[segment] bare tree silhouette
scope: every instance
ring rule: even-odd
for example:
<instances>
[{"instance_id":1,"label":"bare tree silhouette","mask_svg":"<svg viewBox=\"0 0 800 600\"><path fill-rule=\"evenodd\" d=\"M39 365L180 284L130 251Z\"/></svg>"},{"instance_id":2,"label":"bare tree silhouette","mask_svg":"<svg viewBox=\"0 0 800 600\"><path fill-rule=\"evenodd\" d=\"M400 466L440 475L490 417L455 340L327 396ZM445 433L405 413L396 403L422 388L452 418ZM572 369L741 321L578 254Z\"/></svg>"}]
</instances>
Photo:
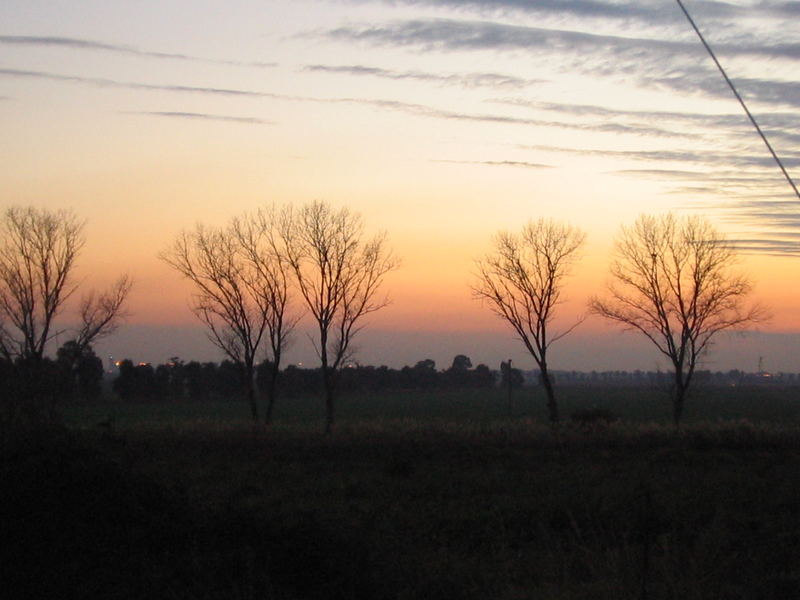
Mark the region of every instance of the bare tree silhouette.
<instances>
[{"instance_id":1,"label":"bare tree silhouette","mask_svg":"<svg viewBox=\"0 0 800 600\"><path fill-rule=\"evenodd\" d=\"M55 330L54 320L60 313L66 300L76 291L78 284L71 281L76 262L85 241L82 224L71 211L51 211L29 207L11 207L5 211L2 220L2 242L0 246L0 353L8 360L20 359L41 361L48 343L55 335L65 332ZM132 285L128 276L124 275L108 291L98 294L92 292L81 301L79 309L81 325L75 335L75 341L84 349L93 341L113 333L127 314L122 310Z\"/></svg>"},{"instance_id":2,"label":"bare tree silhouette","mask_svg":"<svg viewBox=\"0 0 800 600\"><path fill-rule=\"evenodd\" d=\"M6 380L0 399L0 427L35 427L58 420L57 405L66 395L50 362L44 359L49 343L54 337L72 330L57 328L56 322L67 302L80 285L72 280L77 259L85 242L83 234L84 224L70 211L18 206L6 209L0 221L0 354L11 377ZM81 324L68 344L80 348L80 354L73 354L72 375L77 376L80 357L89 354L91 342L113 332L124 317L123 306L130 290L130 280L124 275L109 291L100 294L90 293L79 305Z\"/></svg>"},{"instance_id":3,"label":"bare tree silhouette","mask_svg":"<svg viewBox=\"0 0 800 600\"><path fill-rule=\"evenodd\" d=\"M244 391L254 420L259 419L254 380L257 355L266 332L272 354L269 358L277 371L283 349L294 324L286 315L289 293L284 260L276 251L272 227L275 223L271 212L265 210L257 214L233 219L226 227L208 227L198 224L193 231L181 233L170 247L159 257L193 283L195 290L191 306L193 313L207 326L209 339L242 369ZM270 419L274 395L269 395L267 413Z\"/></svg>"},{"instance_id":4,"label":"bare tree silhouette","mask_svg":"<svg viewBox=\"0 0 800 600\"><path fill-rule=\"evenodd\" d=\"M379 297L378 293L386 274L397 267L399 263L388 248L386 236L383 232L365 241L361 217L345 208L336 210L327 203L316 201L296 210L287 207L283 215L282 237L288 261L294 273L300 294L317 325L318 337L312 341L320 359L325 391L326 411L326 433L331 434L335 419L335 396L338 371L353 354L352 340L363 326L363 317L386 306L389 302L388 297Z\"/></svg>"},{"instance_id":5,"label":"bare tree silhouette","mask_svg":"<svg viewBox=\"0 0 800 600\"><path fill-rule=\"evenodd\" d=\"M760 321L767 317L766 311L759 304L746 304L753 286L748 278L733 270L738 258L735 250L706 219L698 217L679 218L669 213L662 216L641 215L631 227L623 227L615 242L615 255L610 268L611 278L607 298L594 297L589 303L592 312L645 335L670 361L674 369L673 390L673 419L676 426L680 423L687 393L698 363L717 333Z\"/></svg>"},{"instance_id":6,"label":"bare tree silhouette","mask_svg":"<svg viewBox=\"0 0 800 600\"><path fill-rule=\"evenodd\" d=\"M269 364L269 374L263 391L267 400L265 423L269 425L272 421L283 352L288 344L290 336L300 317L289 313L291 268L282 249L282 245L279 228L279 215L274 206L260 208L256 214L250 217L234 220L232 228L243 254L252 266L257 275L265 305L270 308L265 312L267 349L264 353Z\"/></svg>"},{"instance_id":7,"label":"bare tree silhouette","mask_svg":"<svg viewBox=\"0 0 800 600\"><path fill-rule=\"evenodd\" d=\"M540 380L546 392L549 418L552 423L558 423L559 414L547 356L550 346L573 330L582 319L560 333L552 334L550 327L556 307L560 302L564 282L577 257L578 251L585 239L585 234L573 226L540 218L525 225L520 233L499 232L495 237L493 250L484 258L477 262L477 281L472 287L475 298L488 301L493 312L509 323L534 359L540 371Z\"/></svg>"}]
</instances>

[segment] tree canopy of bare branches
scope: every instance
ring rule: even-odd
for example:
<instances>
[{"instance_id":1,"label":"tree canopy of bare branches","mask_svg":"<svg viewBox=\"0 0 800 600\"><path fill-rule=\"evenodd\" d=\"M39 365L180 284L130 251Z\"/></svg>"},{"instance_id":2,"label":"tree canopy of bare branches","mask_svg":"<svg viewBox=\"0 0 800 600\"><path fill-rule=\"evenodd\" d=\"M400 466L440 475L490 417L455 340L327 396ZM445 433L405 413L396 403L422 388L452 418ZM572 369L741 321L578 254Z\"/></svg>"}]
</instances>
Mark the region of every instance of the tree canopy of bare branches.
<instances>
[{"instance_id":1,"label":"tree canopy of bare branches","mask_svg":"<svg viewBox=\"0 0 800 600\"><path fill-rule=\"evenodd\" d=\"M274 206L262 208L255 214L236 219L232 223L232 230L239 244L242 254L256 276L266 310L263 314L266 322L266 358L269 364L269 375L264 392L267 399L265 418L267 424L271 424L282 357L299 317L289 314L290 290L290 268L285 256L281 250L282 244L279 227L279 216Z\"/></svg>"},{"instance_id":2,"label":"tree canopy of bare branches","mask_svg":"<svg viewBox=\"0 0 800 600\"><path fill-rule=\"evenodd\" d=\"M0 341L4 356L8 359L19 357L41 359L52 333L53 321L64 303L75 290L70 279L77 257L84 244L83 225L73 214L65 211L52 212L31 207L12 207L6 210L3 220L3 240L0 252L0 279L2 286L0 293L0 308L3 320Z\"/></svg>"},{"instance_id":3,"label":"tree canopy of bare branches","mask_svg":"<svg viewBox=\"0 0 800 600\"><path fill-rule=\"evenodd\" d=\"M552 423L556 423L559 417L553 384L548 365L548 350L552 344L570 332L580 321L563 331L555 334L549 330L557 305L561 302L564 282L578 256L578 251L585 239L585 234L576 227L544 219L528 222L519 233L500 232L495 237L493 250L477 263L477 281L472 287L475 298L487 301L493 312L510 324L535 361L540 371L540 380L546 392L549 417Z\"/></svg>"},{"instance_id":4,"label":"tree canopy of bare branches","mask_svg":"<svg viewBox=\"0 0 800 600\"><path fill-rule=\"evenodd\" d=\"M269 341L271 354L269 358L277 375L282 352L294 323L287 315L289 292L285 260L275 250L274 212L265 209L256 214L234 219L225 227L208 227L198 224L193 231L181 233L170 247L159 257L193 283L195 290L190 309L207 328L210 340L234 362L242 367L244 388L254 421L258 419L258 409L255 395L254 378L256 359L265 334ZM267 419L270 418L274 395L268 397Z\"/></svg>"},{"instance_id":5,"label":"tree canopy of bare branches","mask_svg":"<svg viewBox=\"0 0 800 600\"><path fill-rule=\"evenodd\" d=\"M388 248L386 235L381 233L369 239L364 239L364 226L361 217L345 208L337 210L322 201L316 201L296 210L287 208L283 215L282 237L287 259L294 273L299 292L317 325L318 337L313 340L316 352L320 358L326 397L326 432L331 433L334 423L334 401L337 372L353 353L352 341L363 325L363 317L386 306L389 302L387 297L378 294L386 274L399 265Z\"/></svg>"},{"instance_id":6,"label":"tree canopy of bare branches","mask_svg":"<svg viewBox=\"0 0 800 600\"><path fill-rule=\"evenodd\" d=\"M669 213L662 216L641 215L631 227L623 227L615 242L615 254L610 269L611 280L606 298L594 298L589 302L592 312L642 334L670 361L674 369L673 398L673 418L676 425L680 423L688 390L699 361L708 350L715 335L722 331L741 328L767 318L765 310L760 305L747 303L752 287L750 280L735 269L738 258L735 250L708 221L700 217L679 217Z\"/></svg>"},{"instance_id":7,"label":"tree canopy of bare branches","mask_svg":"<svg viewBox=\"0 0 800 600\"><path fill-rule=\"evenodd\" d=\"M29 207L11 207L5 211L2 221L2 240L0 248L0 351L6 360L21 359L42 360L48 341L56 335L54 320L61 311L65 302L79 286L71 280L80 251L84 245L83 224L69 211L51 211ZM75 335L76 340L84 349L94 340L101 338L115 331L124 317L123 305L131 288L131 280L124 275L109 291L98 294L92 292L82 300L79 309L81 324Z\"/></svg>"},{"instance_id":8,"label":"tree canopy of bare branches","mask_svg":"<svg viewBox=\"0 0 800 600\"><path fill-rule=\"evenodd\" d=\"M124 309L124 304L132 287L132 280L127 274L121 276L112 286L109 290L99 293L93 291L82 298L79 309L81 324L75 339L78 348L82 351L88 347L90 343L108 336L117 331L122 320L129 315Z\"/></svg>"}]
</instances>

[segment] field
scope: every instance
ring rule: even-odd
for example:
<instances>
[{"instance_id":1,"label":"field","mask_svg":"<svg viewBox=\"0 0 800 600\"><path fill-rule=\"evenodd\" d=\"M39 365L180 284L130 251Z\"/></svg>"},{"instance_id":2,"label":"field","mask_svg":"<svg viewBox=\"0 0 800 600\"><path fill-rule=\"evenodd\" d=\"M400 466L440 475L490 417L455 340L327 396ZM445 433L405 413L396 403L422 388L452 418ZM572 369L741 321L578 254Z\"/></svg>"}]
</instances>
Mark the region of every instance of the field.
<instances>
[{"instance_id":1,"label":"field","mask_svg":"<svg viewBox=\"0 0 800 600\"><path fill-rule=\"evenodd\" d=\"M509 417L507 398L498 392L342 397L335 435L323 437L320 399L284 399L271 429L251 425L244 404L126 405L115 403L65 408L66 428L4 440L1 504L3 549L2 589L27 591L18 597L197 598L567 598L800 598L800 416L796 389L701 389L689 403L686 426L677 432L670 426L667 399L654 391L630 388L576 388L563 390L565 422L578 408L605 408L621 418L611 425L566 424L555 433L543 421L543 401L533 390L516 392Z\"/></svg>"},{"instance_id":2,"label":"field","mask_svg":"<svg viewBox=\"0 0 800 600\"><path fill-rule=\"evenodd\" d=\"M523 388L512 393L510 405L507 394L499 390L432 391L428 392L384 392L377 396L368 394L346 395L338 400L337 421L346 428L352 424L401 421L408 425L444 424L470 428L531 422L545 423L544 395L539 388ZM64 413L69 427L85 429L110 419L118 429L148 430L159 429L223 428L251 426L250 415L243 403L197 403L193 402L152 404L104 402L91 405L65 406ZM688 400L684 422L689 425L721 421L744 420L759 424L800 425L800 387L763 386L697 387ZM591 407L607 409L627 424L653 423L666 425L672 422L668 392L651 388L612 386L575 386L559 387L559 402L563 419L568 421L573 412ZM300 398L281 398L275 408L275 430L322 430L324 410L322 398L304 397Z\"/></svg>"}]
</instances>

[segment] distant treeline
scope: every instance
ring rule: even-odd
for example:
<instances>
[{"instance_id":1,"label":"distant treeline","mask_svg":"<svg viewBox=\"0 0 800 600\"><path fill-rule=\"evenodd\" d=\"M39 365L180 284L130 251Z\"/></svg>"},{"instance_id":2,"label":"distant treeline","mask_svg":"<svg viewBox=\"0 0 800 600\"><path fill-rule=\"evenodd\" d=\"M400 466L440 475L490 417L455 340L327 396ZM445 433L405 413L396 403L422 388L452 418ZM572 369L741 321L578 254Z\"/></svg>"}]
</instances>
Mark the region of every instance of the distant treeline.
<instances>
[{"instance_id":1,"label":"distant treeline","mask_svg":"<svg viewBox=\"0 0 800 600\"><path fill-rule=\"evenodd\" d=\"M184 361L174 357L162 364L135 363L128 358L117 363L118 373L106 373L113 393L123 401L163 402L192 400L203 401L239 399L242 395L244 370L232 361L212 362ZM417 391L502 388L509 389L508 364L503 362L498 370L481 363L473 367L469 356L457 355L447 369L438 369L434 360L425 359L399 369L351 364L339 371L337 386L341 393L375 393L387 391ZM103 392L103 364L90 347L80 350L70 341L59 349L54 359L46 358L37 366L35 382L25 376L29 370L19 361L14 365L6 360L0 360L0 385L8 395L19 395L31 387L60 401L97 400ZM664 371L573 371L552 372L556 385L654 387L666 389L670 386L672 374ZM737 370L711 372L706 370L696 372L696 384L718 386L759 385L800 386L800 375L795 373L749 373ZM280 396L293 397L319 394L322 387L321 369L289 365L280 371L278 385ZM511 368L511 389L538 385L539 371ZM256 386L262 390L266 389L271 370L269 362L262 362L256 369Z\"/></svg>"},{"instance_id":2,"label":"distant treeline","mask_svg":"<svg viewBox=\"0 0 800 600\"><path fill-rule=\"evenodd\" d=\"M669 385L674 377L674 373L665 371L644 371L640 370L628 371L621 370L605 371L585 371L553 371L556 381L562 384L633 386L651 385L658 386ZM724 371L699 370L695 372L694 377L695 384L700 385L731 386L757 384L769 384L785 386L800 385L800 374L794 373L745 372L737 369ZM525 372L527 382L532 383L536 382L536 371Z\"/></svg>"},{"instance_id":3,"label":"distant treeline","mask_svg":"<svg viewBox=\"0 0 800 600\"><path fill-rule=\"evenodd\" d=\"M189 400L202 401L238 399L241 395L244 370L231 361L213 362L184 362L174 356L168 362L154 366L148 363L135 363L128 359L118 362L119 371L112 383L112 389L120 399L128 401L176 401ZM433 360L426 359L400 369L352 364L341 370L337 387L341 393L374 393L388 391L413 391L508 388L508 364L502 362L499 371L481 363L473 368L470 359L464 355L457 355L449 368L438 370ZM658 371L616 371L554 371L555 381L560 385L669 387L672 373ZM787 386L800 385L800 376L794 373L747 373L736 369L723 372L697 371L697 384L720 386L767 384ZM281 396L292 397L320 394L322 387L321 369L289 365L280 372L278 384ZM511 368L511 389L538 385L538 372ZM271 371L269 362L261 362L256 369L256 386L265 390Z\"/></svg>"},{"instance_id":4,"label":"distant treeline","mask_svg":"<svg viewBox=\"0 0 800 600\"><path fill-rule=\"evenodd\" d=\"M112 384L112 390L123 400L161 401L190 399L199 401L238 398L241 394L244 371L239 365L227 360L220 363L192 361L185 363L176 357L154 367L148 363L135 364L129 358L118 363L119 372ZM503 367L502 374L481 363L473 368L470 359L463 355L457 355L449 369L437 370L434 360L426 359L398 370L383 366L376 367L353 364L347 366L338 373L337 389L342 393L414 390L492 388L502 383L508 385ZM322 389L322 372L320 368L305 368L295 365L289 365L280 372L278 386L280 395L290 397L320 393ZM265 360L256 368L256 383L258 390L266 389L271 372L271 364ZM523 385L523 373L516 369L511 369L512 385L518 387Z\"/></svg>"},{"instance_id":5,"label":"distant treeline","mask_svg":"<svg viewBox=\"0 0 800 600\"><path fill-rule=\"evenodd\" d=\"M60 422L59 407L65 403L97 400L101 397L104 371L102 362L95 354L89 345L82 345L72 340L60 347L54 358L33 356L10 358L6 357L0 358L0 438L8 428Z\"/></svg>"}]
</instances>

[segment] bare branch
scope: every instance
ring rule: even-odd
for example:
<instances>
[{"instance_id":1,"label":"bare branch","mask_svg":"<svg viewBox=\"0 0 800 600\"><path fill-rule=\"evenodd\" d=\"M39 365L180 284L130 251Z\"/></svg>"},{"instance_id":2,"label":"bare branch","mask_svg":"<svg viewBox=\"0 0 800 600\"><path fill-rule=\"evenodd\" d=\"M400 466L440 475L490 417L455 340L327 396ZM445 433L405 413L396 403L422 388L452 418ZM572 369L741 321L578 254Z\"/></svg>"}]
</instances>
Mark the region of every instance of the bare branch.
<instances>
[{"instance_id":1,"label":"bare branch","mask_svg":"<svg viewBox=\"0 0 800 600\"><path fill-rule=\"evenodd\" d=\"M87 347L96 340L106 337L114 333L129 314L124 310L123 306L132 287L133 283L128 275L122 275L110 289L98 295L93 292L82 299L79 310L81 318L81 325L75 340L81 350Z\"/></svg>"}]
</instances>

